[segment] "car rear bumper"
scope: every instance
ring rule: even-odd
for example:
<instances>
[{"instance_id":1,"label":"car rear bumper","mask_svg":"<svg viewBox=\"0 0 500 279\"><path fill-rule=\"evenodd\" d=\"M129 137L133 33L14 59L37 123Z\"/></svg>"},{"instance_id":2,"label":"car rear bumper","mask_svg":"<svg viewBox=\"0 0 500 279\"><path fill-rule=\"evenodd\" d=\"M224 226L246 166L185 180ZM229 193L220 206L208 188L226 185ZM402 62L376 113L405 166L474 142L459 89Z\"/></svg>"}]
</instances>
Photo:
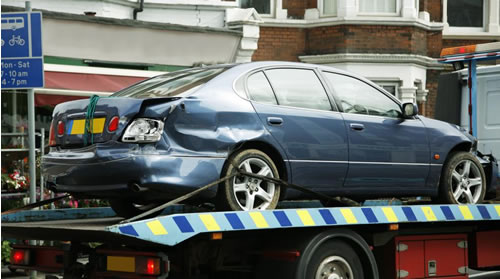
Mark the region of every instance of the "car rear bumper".
<instances>
[{"instance_id":1,"label":"car rear bumper","mask_svg":"<svg viewBox=\"0 0 500 279\"><path fill-rule=\"evenodd\" d=\"M225 159L224 157L207 156L207 157L168 154L166 151L157 150L151 145L145 145L112 143L94 145L85 149L71 150L53 150L43 158L43 173L46 179L48 188L57 192L68 192L81 197L112 198L132 198L142 200L163 200L176 197L194 190L219 178ZM211 198L215 196L216 186L201 193L200 198Z\"/></svg>"}]
</instances>

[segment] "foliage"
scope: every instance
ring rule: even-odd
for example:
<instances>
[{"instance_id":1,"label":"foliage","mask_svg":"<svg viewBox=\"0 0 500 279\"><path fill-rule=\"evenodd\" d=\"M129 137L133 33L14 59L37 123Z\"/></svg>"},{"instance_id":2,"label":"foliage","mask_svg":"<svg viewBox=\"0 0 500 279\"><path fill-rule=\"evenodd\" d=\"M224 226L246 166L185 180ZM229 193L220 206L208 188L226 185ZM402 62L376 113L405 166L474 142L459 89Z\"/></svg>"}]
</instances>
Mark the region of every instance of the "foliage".
<instances>
[{"instance_id":1,"label":"foliage","mask_svg":"<svg viewBox=\"0 0 500 279\"><path fill-rule=\"evenodd\" d=\"M3 173L1 175L1 185L2 189L15 189L16 183L17 182L8 175L9 174Z\"/></svg>"},{"instance_id":2,"label":"foliage","mask_svg":"<svg viewBox=\"0 0 500 279\"><path fill-rule=\"evenodd\" d=\"M11 171L13 172L9 174L3 171L2 172L1 177L1 181L2 189L7 190L18 190L27 189L29 186L29 179L21 174L19 170L16 169L16 170Z\"/></svg>"},{"instance_id":3,"label":"foliage","mask_svg":"<svg viewBox=\"0 0 500 279\"><path fill-rule=\"evenodd\" d=\"M1 257L2 263L10 263L10 257L12 249L11 244L9 241L5 240L3 241L2 242L2 246Z\"/></svg>"}]
</instances>

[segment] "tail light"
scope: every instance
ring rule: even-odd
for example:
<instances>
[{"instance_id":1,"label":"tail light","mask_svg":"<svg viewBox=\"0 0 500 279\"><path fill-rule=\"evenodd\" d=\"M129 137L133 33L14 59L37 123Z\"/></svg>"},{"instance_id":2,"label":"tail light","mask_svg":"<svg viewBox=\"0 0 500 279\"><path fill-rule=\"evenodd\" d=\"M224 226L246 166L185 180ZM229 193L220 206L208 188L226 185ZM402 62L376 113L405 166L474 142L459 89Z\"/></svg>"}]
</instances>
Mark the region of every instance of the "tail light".
<instances>
[{"instance_id":1,"label":"tail light","mask_svg":"<svg viewBox=\"0 0 500 279\"><path fill-rule=\"evenodd\" d=\"M30 261L30 252L29 250L21 249L13 249L11 253L11 264L14 265L29 265Z\"/></svg>"},{"instance_id":2,"label":"tail light","mask_svg":"<svg viewBox=\"0 0 500 279\"><path fill-rule=\"evenodd\" d=\"M161 138L163 131L164 123L161 121L152 119L144 118L138 118L133 121L127 128L122 138L122 142L134 142L139 143L158 142Z\"/></svg>"},{"instance_id":3,"label":"tail light","mask_svg":"<svg viewBox=\"0 0 500 279\"><path fill-rule=\"evenodd\" d=\"M46 246L22 245L13 245L10 258L10 263L9 267L14 269L37 270L50 273L61 273L64 269L64 251L60 248Z\"/></svg>"},{"instance_id":4,"label":"tail light","mask_svg":"<svg viewBox=\"0 0 500 279\"><path fill-rule=\"evenodd\" d=\"M155 275L160 275L160 260L161 259L157 258L136 257L136 274Z\"/></svg>"},{"instance_id":5,"label":"tail light","mask_svg":"<svg viewBox=\"0 0 500 279\"><path fill-rule=\"evenodd\" d=\"M65 126L63 121L59 121L57 126L58 132L58 136L63 136L65 131Z\"/></svg>"},{"instance_id":6,"label":"tail light","mask_svg":"<svg viewBox=\"0 0 500 279\"><path fill-rule=\"evenodd\" d=\"M55 126L53 122L52 122L50 126L49 139L49 146L51 146L51 147L56 145L56 143L54 127Z\"/></svg>"},{"instance_id":7,"label":"tail light","mask_svg":"<svg viewBox=\"0 0 500 279\"><path fill-rule=\"evenodd\" d=\"M112 117L110 121L108 126L108 130L109 132L113 132L117 130L119 122L119 117L117 116L113 116L115 117Z\"/></svg>"},{"instance_id":8,"label":"tail light","mask_svg":"<svg viewBox=\"0 0 500 279\"><path fill-rule=\"evenodd\" d=\"M146 252L140 252L112 250L98 250L97 252L100 258L99 263L97 268L99 276L105 277L110 276L132 278L163 278L169 273L170 267L169 261L166 255L162 253Z\"/></svg>"}]
</instances>

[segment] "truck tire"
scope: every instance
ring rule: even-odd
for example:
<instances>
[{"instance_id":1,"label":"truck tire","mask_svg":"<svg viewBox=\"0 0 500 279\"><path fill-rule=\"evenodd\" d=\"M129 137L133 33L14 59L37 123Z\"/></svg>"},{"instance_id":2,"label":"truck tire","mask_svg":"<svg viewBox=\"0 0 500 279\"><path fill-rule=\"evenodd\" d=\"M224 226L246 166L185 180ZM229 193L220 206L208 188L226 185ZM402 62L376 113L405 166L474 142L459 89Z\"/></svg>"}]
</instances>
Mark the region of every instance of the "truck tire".
<instances>
[{"instance_id":1,"label":"truck tire","mask_svg":"<svg viewBox=\"0 0 500 279\"><path fill-rule=\"evenodd\" d=\"M472 153L460 151L451 153L448 158L443 167L439 191L440 201L444 203L455 204L478 204L482 202L484 198L486 190L486 177L482 165Z\"/></svg>"},{"instance_id":2,"label":"truck tire","mask_svg":"<svg viewBox=\"0 0 500 279\"><path fill-rule=\"evenodd\" d=\"M316 279L339 278L360 279L364 278L362 264L361 266L361 261L355 251L346 242L339 240L329 240L316 249L313 254L306 269L306 279Z\"/></svg>"},{"instance_id":3,"label":"truck tire","mask_svg":"<svg viewBox=\"0 0 500 279\"><path fill-rule=\"evenodd\" d=\"M220 184L218 196L217 208L223 210L243 211L252 210L263 210L276 208L280 194L280 185L278 185L261 180L242 176L237 176ZM235 166L248 172L274 178L279 178L279 173L275 164L271 158L262 151L255 149L248 149L237 152L230 157L220 176L224 177L236 173Z\"/></svg>"},{"instance_id":4,"label":"truck tire","mask_svg":"<svg viewBox=\"0 0 500 279\"><path fill-rule=\"evenodd\" d=\"M130 218L136 216L149 210L159 205L154 203L145 205L134 204L132 201L127 200L111 199L113 200L109 200L110 205L113 210L118 216L126 218ZM160 214L162 212L160 211L146 217L154 217Z\"/></svg>"}]
</instances>

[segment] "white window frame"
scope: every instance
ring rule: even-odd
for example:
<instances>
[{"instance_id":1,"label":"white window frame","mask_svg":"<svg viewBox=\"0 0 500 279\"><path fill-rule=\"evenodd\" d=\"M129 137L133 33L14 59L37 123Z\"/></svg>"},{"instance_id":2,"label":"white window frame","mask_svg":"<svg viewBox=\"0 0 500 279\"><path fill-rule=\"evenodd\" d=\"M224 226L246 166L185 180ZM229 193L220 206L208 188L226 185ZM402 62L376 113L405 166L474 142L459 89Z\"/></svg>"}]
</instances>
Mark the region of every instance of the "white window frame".
<instances>
[{"instance_id":1,"label":"white window frame","mask_svg":"<svg viewBox=\"0 0 500 279\"><path fill-rule=\"evenodd\" d=\"M395 97L399 100L401 100L399 95L399 89L401 85L401 84L400 80L395 79L393 80L372 80L373 82L382 88L384 87L382 86L394 86L395 90L395 92L394 97Z\"/></svg>"},{"instance_id":2,"label":"white window frame","mask_svg":"<svg viewBox=\"0 0 500 279\"><path fill-rule=\"evenodd\" d=\"M394 17L402 15L401 14L401 8L402 4L401 1L403 0L395 0L396 2L396 9L394 13L390 12L386 13L388 12L362 12L360 9L360 1L362 0L356 0L356 2L357 12L359 16L385 16L390 17L390 16Z\"/></svg>"},{"instance_id":3,"label":"white window frame","mask_svg":"<svg viewBox=\"0 0 500 279\"><path fill-rule=\"evenodd\" d=\"M341 0L334 0L336 3L336 13L334 14L325 14L324 11L324 1L326 0L318 0L317 3L320 14L320 17L338 17L339 3L339 1L343 1Z\"/></svg>"},{"instance_id":4,"label":"white window frame","mask_svg":"<svg viewBox=\"0 0 500 279\"><path fill-rule=\"evenodd\" d=\"M489 10L488 8L489 4L489 0L482 0L483 2L483 26L481 27L458 27L449 25L448 20L447 14L448 8L448 1L451 1L449 0L444 0L443 2L443 6L447 5L446 6L443 10L443 19L446 19L446 22L449 27L448 26L448 31L451 33L457 33L464 32L471 33L480 32L484 32L489 21Z\"/></svg>"},{"instance_id":5,"label":"white window frame","mask_svg":"<svg viewBox=\"0 0 500 279\"><path fill-rule=\"evenodd\" d=\"M262 14L257 11L258 14L262 17L270 18L271 17L275 17L276 5L276 1L282 1L280 0L268 0L266 1L270 1L270 14ZM237 0L238 2L238 7L242 8L241 7L241 0Z\"/></svg>"}]
</instances>

